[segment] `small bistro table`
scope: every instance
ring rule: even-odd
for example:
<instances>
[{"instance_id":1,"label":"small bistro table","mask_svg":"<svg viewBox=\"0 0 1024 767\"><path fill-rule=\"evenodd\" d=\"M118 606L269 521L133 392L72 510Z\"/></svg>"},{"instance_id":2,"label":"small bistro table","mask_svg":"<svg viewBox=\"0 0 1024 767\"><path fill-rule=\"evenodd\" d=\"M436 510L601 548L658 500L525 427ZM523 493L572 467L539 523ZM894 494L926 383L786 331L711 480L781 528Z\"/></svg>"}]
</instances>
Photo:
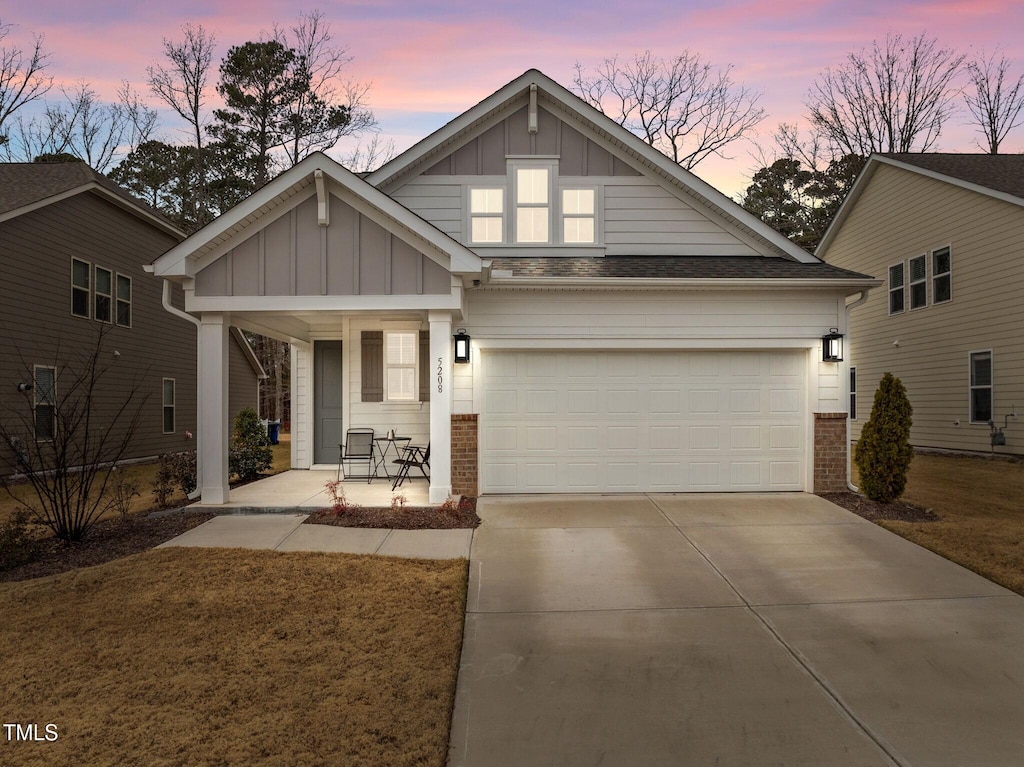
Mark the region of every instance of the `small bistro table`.
<instances>
[{"instance_id":1,"label":"small bistro table","mask_svg":"<svg viewBox=\"0 0 1024 767\"><path fill-rule=\"evenodd\" d=\"M383 468L384 474L388 481L392 479L387 466L387 458L389 451L393 450L396 460L401 458L402 450L411 443L411 437L393 436L375 437L374 442L378 455L373 471L374 477L379 477L379 469Z\"/></svg>"}]
</instances>

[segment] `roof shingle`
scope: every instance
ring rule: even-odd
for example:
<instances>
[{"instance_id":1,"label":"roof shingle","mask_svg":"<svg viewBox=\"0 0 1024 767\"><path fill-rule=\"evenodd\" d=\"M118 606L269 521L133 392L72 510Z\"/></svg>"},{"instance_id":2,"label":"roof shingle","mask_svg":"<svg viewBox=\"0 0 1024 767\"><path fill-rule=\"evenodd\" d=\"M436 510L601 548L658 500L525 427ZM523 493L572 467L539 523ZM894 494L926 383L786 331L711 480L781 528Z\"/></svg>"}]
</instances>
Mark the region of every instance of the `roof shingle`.
<instances>
[{"instance_id":1,"label":"roof shingle","mask_svg":"<svg viewBox=\"0 0 1024 767\"><path fill-rule=\"evenodd\" d=\"M997 155L983 154L933 153L886 153L881 156L964 181L1018 197L1024 198L1024 154L1003 154Z\"/></svg>"},{"instance_id":2,"label":"roof shingle","mask_svg":"<svg viewBox=\"0 0 1024 767\"><path fill-rule=\"evenodd\" d=\"M725 256L610 256L597 258L537 257L495 258L491 260L492 270L511 271L514 277L712 279L871 279L867 276L823 263L802 263L787 259L770 257Z\"/></svg>"}]
</instances>

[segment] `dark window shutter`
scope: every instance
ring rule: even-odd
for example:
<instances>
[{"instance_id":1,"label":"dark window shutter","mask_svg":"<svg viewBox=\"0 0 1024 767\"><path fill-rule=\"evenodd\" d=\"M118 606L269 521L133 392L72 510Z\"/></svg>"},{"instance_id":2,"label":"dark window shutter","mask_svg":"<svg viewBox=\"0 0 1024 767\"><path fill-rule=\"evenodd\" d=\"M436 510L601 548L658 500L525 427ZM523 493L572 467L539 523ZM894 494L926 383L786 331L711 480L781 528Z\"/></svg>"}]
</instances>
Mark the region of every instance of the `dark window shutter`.
<instances>
[{"instance_id":1,"label":"dark window shutter","mask_svg":"<svg viewBox=\"0 0 1024 767\"><path fill-rule=\"evenodd\" d=\"M419 338L419 400L422 402L430 402L430 375L431 371L430 358L430 354L429 331L420 331Z\"/></svg>"},{"instance_id":2,"label":"dark window shutter","mask_svg":"<svg viewBox=\"0 0 1024 767\"><path fill-rule=\"evenodd\" d=\"M361 402L383 402L383 377L384 373L383 352L383 331L361 331L361 376L362 380L361 397Z\"/></svg>"}]
</instances>

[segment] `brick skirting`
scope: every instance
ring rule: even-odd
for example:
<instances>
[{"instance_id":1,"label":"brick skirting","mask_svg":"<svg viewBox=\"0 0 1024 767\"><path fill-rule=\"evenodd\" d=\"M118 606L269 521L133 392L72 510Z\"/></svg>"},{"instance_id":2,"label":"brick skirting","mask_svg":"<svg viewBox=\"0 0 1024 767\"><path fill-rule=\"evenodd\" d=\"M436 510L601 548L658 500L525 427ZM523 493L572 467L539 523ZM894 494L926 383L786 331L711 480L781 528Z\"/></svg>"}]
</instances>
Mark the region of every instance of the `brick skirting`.
<instances>
[{"instance_id":1,"label":"brick skirting","mask_svg":"<svg viewBox=\"0 0 1024 767\"><path fill-rule=\"evenodd\" d=\"M847 413L814 413L814 463L813 492L817 494L836 492L843 492L847 490Z\"/></svg>"},{"instance_id":2,"label":"brick skirting","mask_svg":"<svg viewBox=\"0 0 1024 767\"><path fill-rule=\"evenodd\" d=\"M476 497L478 493L478 414L452 414L451 419L451 474L453 495L462 495Z\"/></svg>"}]
</instances>

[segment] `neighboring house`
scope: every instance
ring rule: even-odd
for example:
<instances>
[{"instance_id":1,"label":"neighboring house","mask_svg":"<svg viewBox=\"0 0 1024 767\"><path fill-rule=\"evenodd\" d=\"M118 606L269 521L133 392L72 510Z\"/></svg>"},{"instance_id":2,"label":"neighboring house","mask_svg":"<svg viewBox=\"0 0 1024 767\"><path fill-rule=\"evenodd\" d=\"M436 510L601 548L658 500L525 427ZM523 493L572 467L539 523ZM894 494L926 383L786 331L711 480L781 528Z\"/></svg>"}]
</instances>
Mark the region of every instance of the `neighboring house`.
<instances>
[{"instance_id":1,"label":"neighboring house","mask_svg":"<svg viewBox=\"0 0 1024 767\"><path fill-rule=\"evenodd\" d=\"M874 393L883 374L889 371L904 382L914 409L911 443L920 447L989 452L992 448L990 421L1003 428L1009 414L1024 409L1024 258L1024 155L941 154L873 154L821 242L816 254L832 265L885 277L886 288L873 291L864 305L851 309L851 340L848 348L856 407L851 414L851 436L856 439L870 414ZM1009 419L1004 446L994 448L997 453L1024 454L1024 420Z\"/></svg>"},{"instance_id":2,"label":"neighboring house","mask_svg":"<svg viewBox=\"0 0 1024 767\"><path fill-rule=\"evenodd\" d=\"M530 70L366 178L359 177L317 152L156 260L153 272L184 287L187 309L202 319L204 502L220 503L228 499L223 393L227 323L286 340L292 345L292 467L336 466L344 433L353 426L395 431L431 448L430 499L436 503L452 493L823 490L845 488L845 363L822 362L822 337L833 327L845 332L847 298L879 283L871 278L822 263L544 75ZM471 338L469 361L453 361L453 335L463 327Z\"/></svg>"},{"instance_id":3,"label":"neighboring house","mask_svg":"<svg viewBox=\"0 0 1024 767\"><path fill-rule=\"evenodd\" d=\"M112 369L97 395L99 423L109 420L136 383L145 402L128 458L142 458L196 446L186 435L196 431L196 325L170 314L162 306L162 286L144 273L143 265L185 238L171 223L82 162L45 164L0 164L0 325L0 416L12 429L17 423L16 411L35 410L35 438L44 439L53 422L47 392L60 399L70 378L64 366L77 363L94 348L101 328L107 331L104 342ZM263 371L239 332L228 348L233 373L229 411L257 404L257 378ZM12 457L0 450L0 472L12 471ZM171 294L172 305L184 307L184 296L178 287ZM33 384L29 391L19 392L19 384Z\"/></svg>"}]
</instances>

